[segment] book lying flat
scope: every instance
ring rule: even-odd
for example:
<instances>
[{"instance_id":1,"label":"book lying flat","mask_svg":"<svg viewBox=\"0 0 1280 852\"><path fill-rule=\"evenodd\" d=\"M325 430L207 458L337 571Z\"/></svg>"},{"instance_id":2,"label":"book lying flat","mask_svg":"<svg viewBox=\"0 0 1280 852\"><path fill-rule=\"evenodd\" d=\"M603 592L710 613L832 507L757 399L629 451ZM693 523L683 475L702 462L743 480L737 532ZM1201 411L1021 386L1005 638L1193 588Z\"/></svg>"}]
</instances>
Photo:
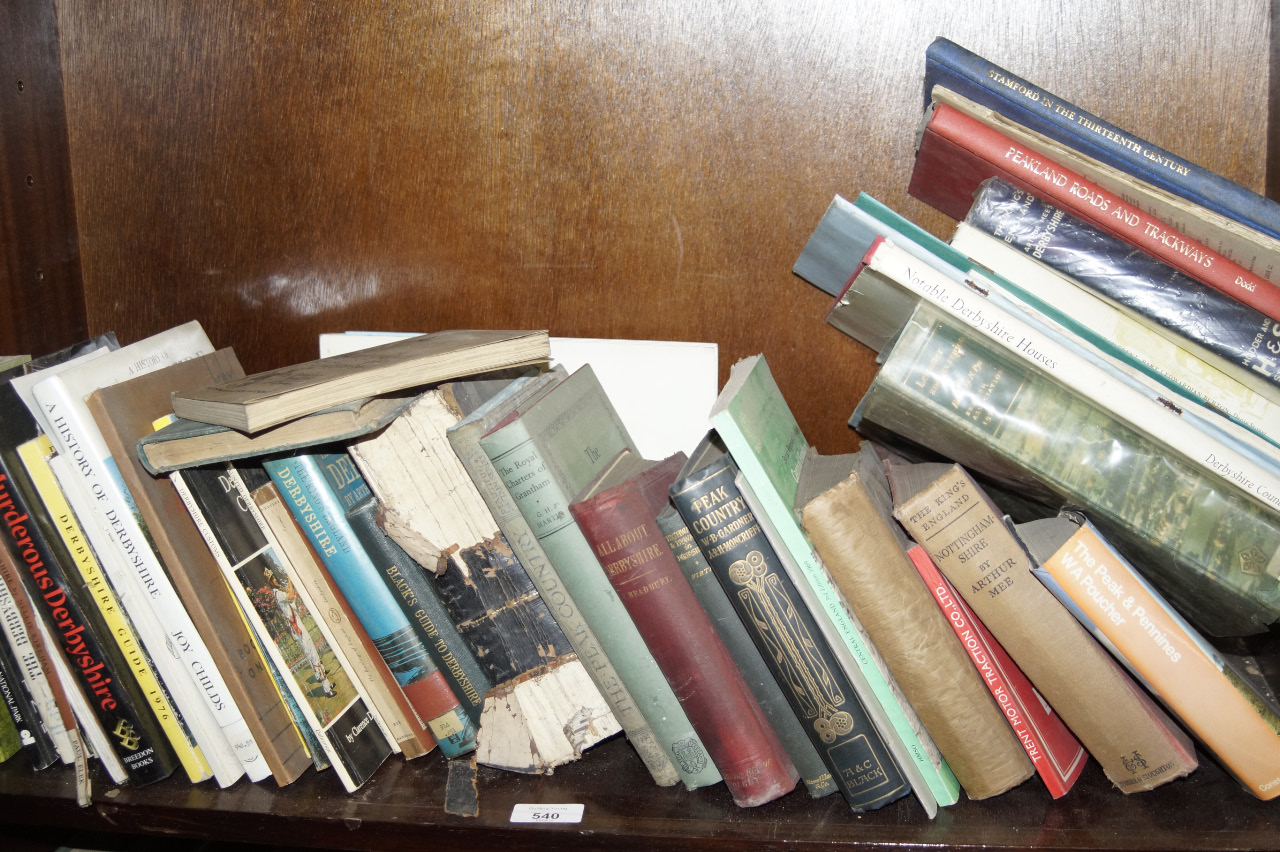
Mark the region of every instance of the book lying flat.
<instances>
[{"instance_id":1,"label":"book lying flat","mask_svg":"<svg viewBox=\"0 0 1280 852\"><path fill-rule=\"evenodd\" d=\"M226 426L176 418L168 425L143 437L137 444L137 453L144 467L154 475L194 466L217 463L280 452L293 452L326 443L344 443L379 430L396 418L416 397L412 395L364 398L334 406L250 435Z\"/></svg>"},{"instance_id":2,"label":"book lying flat","mask_svg":"<svg viewBox=\"0 0 1280 852\"><path fill-rule=\"evenodd\" d=\"M549 347L546 331L451 330L428 334L330 358L304 362L199 389L174 394L174 413L186 419L221 425L252 433L359 398L379 395L477 373L548 361Z\"/></svg>"}]
</instances>

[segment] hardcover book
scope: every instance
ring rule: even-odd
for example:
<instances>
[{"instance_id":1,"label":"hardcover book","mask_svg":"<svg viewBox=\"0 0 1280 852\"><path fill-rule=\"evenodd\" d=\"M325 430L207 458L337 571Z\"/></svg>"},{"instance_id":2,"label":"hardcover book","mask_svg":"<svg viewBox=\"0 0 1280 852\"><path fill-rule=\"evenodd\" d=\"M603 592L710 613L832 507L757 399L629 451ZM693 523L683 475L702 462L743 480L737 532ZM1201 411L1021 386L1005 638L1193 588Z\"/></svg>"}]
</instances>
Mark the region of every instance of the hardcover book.
<instances>
[{"instance_id":1,"label":"hardcover book","mask_svg":"<svg viewBox=\"0 0 1280 852\"><path fill-rule=\"evenodd\" d=\"M262 763L261 753L210 652L206 642L193 623L151 541L117 465L84 401L93 390L155 371L170 364L212 353L213 349L199 324L193 321L146 338L84 364L42 379L31 390L36 406L32 411L62 456L76 461L64 468L72 477L58 480L64 491L78 493L83 505L93 507L93 517L82 519L91 544L153 661L220 785L226 786L245 773L245 763ZM177 656L165 649L177 648Z\"/></svg>"},{"instance_id":2,"label":"hardcover book","mask_svg":"<svg viewBox=\"0 0 1280 852\"><path fill-rule=\"evenodd\" d=\"M232 590L169 478L152 476L141 463L136 447L143 437L153 432L155 420L171 414L170 392L244 374L232 349L224 349L93 391L85 401L156 550L160 556L177 593L225 681L230 696L240 711L262 758L244 757L245 771L253 781L270 774L281 787L298 778L312 764L286 705L267 672L268 662L257 648Z\"/></svg>"},{"instance_id":3,"label":"hardcover book","mask_svg":"<svg viewBox=\"0 0 1280 852\"><path fill-rule=\"evenodd\" d=\"M476 728L455 695L402 608L399 599L356 538L341 504L327 482L318 458L306 454L265 460L265 467L318 556L393 673L411 706L430 730L447 758L469 753L475 749Z\"/></svg>"},{"instance_id":4,"label":"hardcover book","mask_svg":"<svg viewBox=\"0 0 1280 852\"><path fill-rule=\"evenodd\" d=\"M996 176L1064 207L1092 224L1273 319L1280 315L1280 291L1263 279L1118 198L1110 192L943 103L934 105L923 128L908 193L955 219L963 219L981 182Z\"/></svg>"},{"instance_id":5,"label":"hardcover book","mask_svg":"<svg viewBox=\"0 0 1280 852\"><path fill-rule=\"evenodd\" d=\"M828 764L834 780L850 807L857 812L879 808L910 793L912 788L830 648L735 485L733 461L725 457L673 483L670 497L689 527L712 570L800 720L813 746Z\"/></svg>"},{"instance_id":6,"label":"hardcover book","mask_svg":"<svg viewBox=\"0 0 1280 852\"><path fill-rule=\"evenodd\" d=\"M751 807L766 803L792 791L798 779L797 772L681 571L657 526L656 515L667 502L668 491L687 458L681 453L656 463L643 462L641 471L621 465L587 489L569 507L613 586L704 744L738 806Z\"/></svg>"},{"instance_id":7,"label":"hardcover book","mask_svg":"<svg viewBox=\"0 0 1280 852\"><path fill-rule=\"evenodd\" d=\"M1208 632L1223 636L1261 632L1280 614L1280 580L1267 570L1280 546L1280 521L1236 490L1181 460L1149 435L1127 426L1087 397L1067 391L922 305L886 359L850 422L864 432L872 427L942 454L1048 507L1069 504L1085 507L1109 538L1139 562L1146 573L1179 608Z\"/></svg>"},{"instance_id":8,"label":"hardcover book","mask_svg":"<svg viewBox=\"0 0 1280 852\"><path fill-rule=\"evenodd\" d=\"M801 475L807 463L818 455L808 445L763 356L753 356L736 363L711 415L711 422L728 449L747 486L741 490L748 503L759 501L754 514L813 616L849 676L864 689L860 696L874 718L887 718L885 733L926 809L931 811L930 797L943 807L958 801L959 784L911 707L801 528L796 503Z\"/></svg>"},{"instance_id":9,"label":"hardcover book","mask_svg":"<svg viewBox=\"0 0 1280 852\"><path fill-rule=\"evenodd\" d=\"M543 688L550 695L570 699L545 705L566 715L541 721L549 730L562 732L563 748L555 750L565 759L574 759L605 735L617 732L616 722L593 715L605 703L571 652L569 643L502 534L477 489L448 441L447 430L459 422L461 414L452 385L426 392L382 432L349 445L349 451L379 503L378 524L418 564L489 683L496 686L545 666L536 678L525 679L522 694L534 707L535 696L523 695ZM502 714L494 712L490 729L481 728L482 740L488 739ZM483 757L509 765L498 753L486 747ZM587 686L577 701L572 699L574 687ZM504 740L520 741L518 733L501 734ZM528 766L523 749L514 764ZM572 732L572 741L565 739L564 732Z\"/></svg>"},{"instance_id":10,"label":"hardcover book","mask_svg":"<svg viewBox=\"0 0 1280 852\"><path fill-rule=\"evenodd\" d=\"M964 220L967 224L998 239L1076 282L1077 286L1119 308L1158 333L1186 345L1240 381L1254 387L1274 403L1280 401L1280 357L1267 346L1257 344L1275 337L1276 323L1265 314L1186 275L1149 255L1133 251L1131 246L1065 210L1004 181L994 179L983 184Z\"/></svg>"},{"instance_id":11,"label":"hardcover book","mask_svg":"<svg viewBox=\"0 0 1280 852\"><path fill-rule=\"evenodd\" d=\"M243 378L178 393L173 396L173 412L182 418L229 427L251 433L361 398L397 392L413 387L504 368L545 362L550 357L546 331L504 331L452 330L417 336L365 350L297 364Z\"/></svg>"},{"instance_id":12,"label":"hardcover book","mask_svg":"<svg viewBox=\"0 0 1280 852\"><path fill-rule=\"evenodd\" d=\"M1088 760L1088 754L1061 719L1038 693L1021 670L920 546L914 544L908 551L908 557L967 653L969 658L997 703L1049 792L1055 799L1065 795L1079 778Z\"/></svg>"},{"instance_id":13,"label":"hardcover book","mask_svg":"<svg viewBox=\"0 0 1280 852\"><path fill-rule=\"evenodd\" d=\"M712 570L679 511L669 500L658 514L656 521L680 569L759 704L770 725L778 736L812 797L820 798L839 791L830 770L819 755L787 698ZM714 431L707 433L695 448L681 474L688 475L727 455Z\"/></svg>"},{"instance_id":14,"label":"hardcover book","mask_svg":"<svg viewBox=\"0 0 1280 852\"><path fill-rule=\"evenodd\" d=\"M1092 634L1200 740L1254 796L1268 801L1280 795L1280 716L1274 703L1242 676L1150 586L1083 516L1068 514L1015 526L1015 530L1033 560L1033 571Z\"/></svg>"},{"instance_id":15,"label":"hardcover book","mask_svg":"<svg viewBox=\"0 0 1280 852\"><path fill-rule=\"evenodd\" d=\"M828 569L970 799L994 797L1033 775L1033 766L973 666L967 664L966 653L905 554L909 543L892 517L892 503L878 457L869 442L856 455L825 458L826 465L809 464L800 488L801 523Z\"/></svg>"},{"instance_id":16,"label":"hardcover book","mask_svg":"<svg viewBox=\"0 0 1280 852\"><path fill-rule=\"evenodd\" d=\"M961 466L941 464L916 465L894 464L889 469L895 516L928 554L1102 767L1110 780L1125 794L1149 790L1192 772L1198 766L1191 741L1145 694L1031 574L1027 556L999 512Z\"/></svg>"},{"instance_id":17,"label":"hardcover book","mask_svg":"<svg viewBox=\"0 0 1280 852\"><path fill-rule=\"evenodd\" d=\"M689 790L722 780L635 626L601 568L598 560L569 511L569 501L624 449L634 449L630 437L588 365L552 387L523 410L512 412L507 421L482 437L479 442L570 595L586 617L600 643Z\"/></svg>"},{"instance_id":18,"label":"hardcover book","mask_svg":"<svg viewBox=\"0 0 1280 852\"><path fill-rule=\"evenodd\" d=\"M939 37L926 50L924 103L929 104L934 86L944 86L1007 116L1021 124L1168 191L1280 239L1280 209L1272 201L1107 122L1100 117L1074 105L945 38Z\"/></svg>"},{"instance_id":19,"label":"hardcover book","mask_svg":"<svg viewBox=\"0 0 1280 852\"><path fill-rule=\"evenodd\" d=\"M274 484L261 468L245 465L236 467L242 482L253 497L260 526L267 532L295 585L304 592L311 603L309 609L327 622L334 645L341 647L344 666L363 687L372 706L382 719L399 752L408 760L427 754L437 746L434 738L420 722L395 680L394 675L352 613L349 605L323 568L318 557L301 532Z\"/></svg>"},{"instance_id":20,"label":"hardcover book","mask_svg":"<svg viewBox=\"0 0 1280 852\"><path fill-rule=\"evenodd\" d=\"M673 764L587 620L563 582L482 447L479 439L512 412L520 410L566 376L559 368L539 376L515 380L446 431L450 443L484 501L504 539L524 568L573 650L658 786L674 785L681 780Z\"/></svg>"},{"instance_id":21,"label":"hardcover book","mask_svg":"<svg viewBox=\"0 0 1280 852\"><path fill-rule=\"evenodd\" d=\"M363 785L392 752L393 742L334 651L323 621L317 620L302 598L276 551L259 526L232 468L224 467L187 468L170 476L242 606L270 640L266 647L348 793Z\"/></svg>"}]
</instances>

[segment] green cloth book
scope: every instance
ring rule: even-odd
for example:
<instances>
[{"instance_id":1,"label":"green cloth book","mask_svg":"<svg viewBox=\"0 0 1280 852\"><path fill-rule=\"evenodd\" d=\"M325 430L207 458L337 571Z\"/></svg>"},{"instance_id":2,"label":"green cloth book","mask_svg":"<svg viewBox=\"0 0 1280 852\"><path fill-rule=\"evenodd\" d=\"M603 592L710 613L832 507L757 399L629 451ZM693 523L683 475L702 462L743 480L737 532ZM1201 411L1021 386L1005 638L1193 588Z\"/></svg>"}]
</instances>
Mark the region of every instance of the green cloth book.
<instances>
[{"instance_id":1,"label":"green cloth book","mask_svg":"<svg viewBox=\"0 0 1280 852\"><path fill-rule=\"evenodd\" d=\"M719 783L721 777L599 563L594 552L569 512L569 504L622 450L635 450L629 435L588 364L558 384L532 405L482 437L481 444L564 584L583 614L679 773L688 790Z\"/></svg>"}]
</instances>

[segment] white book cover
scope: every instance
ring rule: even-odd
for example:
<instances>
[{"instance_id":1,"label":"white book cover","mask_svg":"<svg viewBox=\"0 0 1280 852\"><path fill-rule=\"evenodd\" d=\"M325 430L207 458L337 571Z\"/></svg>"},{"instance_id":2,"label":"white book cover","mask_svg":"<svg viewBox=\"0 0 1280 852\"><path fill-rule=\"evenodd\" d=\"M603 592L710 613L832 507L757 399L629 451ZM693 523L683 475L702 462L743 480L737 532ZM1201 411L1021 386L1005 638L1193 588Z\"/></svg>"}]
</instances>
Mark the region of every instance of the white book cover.
<instances>
[{"instance_id":1,"label":"white book cover","mask_svg":"<svg viewBox=\"0 0 1280 852\"><path fill-rule=\"evenodd\" d=\"M707 415L719 392L718 344L706 342L663 341L592 338L551 337L550 341L551 365L562 365L569 374L589 362L643 457L658 460L680 451L690 453L707 430ZM417 335L405 332L351 332L319 335L320 357L327 357Z\"/></svg>"},{"instance_id":2,"label":"white book cover","mask_svg":"<svg viewBox=\"0 0 1280 852\"><path fill-rule=\"evenodd\" d=\"M32 412L68 464L72 481L58 480L67 494L78 489L82 501L94 508L93 517L82 519L107 576L221 786L229 786L251 766L265 768L265 763L223 679L146 536L128 490L83 399L94 390L215 351L198 322L190 322L58 373L44 376L31 388L36 405Z\"/></svg>"}]
</instances>

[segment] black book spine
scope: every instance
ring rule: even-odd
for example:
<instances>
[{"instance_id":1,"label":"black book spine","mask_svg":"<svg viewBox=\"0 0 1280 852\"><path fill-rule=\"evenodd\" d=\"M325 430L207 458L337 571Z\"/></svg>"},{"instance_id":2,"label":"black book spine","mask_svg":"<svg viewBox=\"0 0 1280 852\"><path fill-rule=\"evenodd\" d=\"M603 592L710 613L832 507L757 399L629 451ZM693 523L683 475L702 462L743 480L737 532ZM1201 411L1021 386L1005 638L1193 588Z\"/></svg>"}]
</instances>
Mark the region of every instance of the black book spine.
<instances>
[{"instance_id":1,"label":"black book spine","mask_svg":"<svg viewBox=\"0 0 1280 852\"><path fill-rule=\"evenodd\" d=\"M999 179L985 181L964 221L969 225L1014 247L1133 315L1159 324L1228 362L1248 370L1261 381L1280 387L1280 326L1269 317L1204 284L1061 209Z\"/></svg>"},{"instance_id":2,"label":"black book spine","mask_svg":"<svg viewBox=\"0 0 1280 852\"><path fill-rule=\"evenodd\" d=\"M726 457L673 484L670 495L716 577L804 727L805 733L830 770L839 789L855 812L876 809L908 794L911 789L845 675L733 480L734 466Z\"/></svg>"},{"instance_id":3,"label":"black book spine","mask_svg":"<svg viewBox=\"0 0 1280 852\"><path fill-rule=\"evenodd\" d=\"M7 638L0 638L0 693L33 768L44 769L59 760L54 742L41 720L34 698L28 691L22 672L22 666ZM15 603L5 607L7 617L16 620L21 635L25 635L25 628ZM11 596L8 586L0 579L0 596Z\"/></svg>"},{"instance_id":4,"label":"black book spine","mask_svg":"<svg viewBox=\"0 0 1280 852\"><path fill-rule=\"evenodd\" d=\"M485 694L493 685L464 641L443 605L433 583L425 575L422 568L376 524L378 501L371 495L346 512L346 517L360 546L371 560L401 606L410 623L428 649L465 712L475 725L479 725ZM323 465L328 477L328 465Z\"/></svg>"},{"instance_id":5,"label":"black book spine","mask_svg":"<svg viewBox=\"0 0 1280 852\"><path fill-rule=\"evenodd\" d=\"M70 563L56 531L40 507L33 488L19 464L13 463L8 452L0 452L0 515L4 520L4 542L18 570L24 589L66 659L79 688L98 719L132 783L141 786L167 778L180 765L117 646L98 640L109 633L89 592L82 583L71 583L62 566Z\"/></svg>"}]
</instances>

